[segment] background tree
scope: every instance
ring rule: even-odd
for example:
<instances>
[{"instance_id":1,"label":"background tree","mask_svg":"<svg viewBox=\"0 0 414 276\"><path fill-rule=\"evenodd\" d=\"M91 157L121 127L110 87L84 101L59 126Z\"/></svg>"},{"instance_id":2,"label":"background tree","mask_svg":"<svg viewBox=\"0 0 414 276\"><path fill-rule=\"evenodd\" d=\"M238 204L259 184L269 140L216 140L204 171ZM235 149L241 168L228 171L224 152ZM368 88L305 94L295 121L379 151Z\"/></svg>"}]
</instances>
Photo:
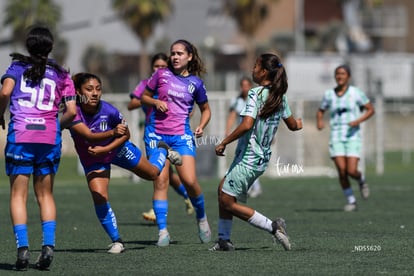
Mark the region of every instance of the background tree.
<instances>
[{"instance_id":1,"label":"background tree","mask_svg":"<svg viewBox=\"0 0 414 276\"><path fill-rule=\"evenodd\" d=\"M3 26L12 28L12 42L15 46L23 46L25 42L25 38L28 27L34 24L39 24L46 25L54 34L56 40L56 27L61 18L61 10L60 6L55 4L52 0L7 0L5 8L5 16L3 19Z\"/></svg>"},{"instance_id":2,"label":"background tree","mask_svg":"<svg viewBox=\"0 0 414 276\"><path fill-rule=\"evenodd\" d=\"M113 93L114 91L112 88L111 83L112 83L109 79L108 65L109 55L104 46L100 45L96 45L90 44L85 50L83 54L81 59L83 68L84 68L85 72L89 72L98 76L99 76L103 84L105 93Z\"/></svg>"},{"instance_id":3,"label":"background tree","mask_svg":"<svg viewBox=\"0 0 414 276\"><path fill-rule=\"evenodd\" d=\"M223 6L224 12L234 19L238 28L239 32L246 37L246 60L241 65L241 69L247 71L251 70L251 67L254 62L255 54L255 46L254 35L260 26L267 17L268 15L268 7L271 2L274 2L278 0L223 0Z\"/></svg>"},{"instance_id":4,"label":"background tree","mask_svg":"<svg viewBox=\"0 0 414 276\"><path fill-rule=\"evenodd\" d=\"M142 47L140 54L140 79L147 78L150 70L149 60L146 47L147 47L147 41L152 35L157 23L161 22L167 18L171 14L173 7L170 0L113 0L112 3L114 8L118 13L119 17L126 22L126 23L141 41Z\"/></svg>"}]
</instances>

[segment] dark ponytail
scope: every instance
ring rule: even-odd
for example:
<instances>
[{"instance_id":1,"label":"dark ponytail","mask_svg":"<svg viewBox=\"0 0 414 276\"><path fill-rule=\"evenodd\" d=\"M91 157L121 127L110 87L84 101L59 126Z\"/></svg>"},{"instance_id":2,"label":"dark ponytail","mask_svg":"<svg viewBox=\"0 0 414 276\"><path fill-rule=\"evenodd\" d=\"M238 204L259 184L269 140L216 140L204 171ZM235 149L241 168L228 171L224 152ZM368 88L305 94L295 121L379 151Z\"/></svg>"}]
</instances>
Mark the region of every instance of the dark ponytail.
<instances>
[{"instance_id":1,"label":"dark ponytail","mask_svg":"<svg viewBox=\"0 0 414 276\"><path fill-rule=\"evenodd\" d=\"M261 68L268 71L267 80L271 81L270 85L265 88L269 88L269 95L259 113L259 117L266 119L267 118L276 112L281 110L283 103L283 95L286 93L288 88L287 75L280 58L273 54L263 54L260 56Z\"/></svg>"},{"instance_id":2,"label":"dark ponytail","mask_svg":"<svg viewBox=\"0 0 414 276\"><path fill-rule=\"evenodd\" d=\"M46 66L49 65L55 69L60 74L66 72L63 68L56 64L55 62L48 60L48 57L53 48L54 39L52 34L48 28L38 26L31 28L26 37L26 48L30 55L31 56L25 56L18 53L13 53L10 55L13 60L17 60L24 63L33 65L24 72L24 77L32 82L31 85L33 86L39 84L43 78L46 70Z\"/></svg>"}]
</instances>

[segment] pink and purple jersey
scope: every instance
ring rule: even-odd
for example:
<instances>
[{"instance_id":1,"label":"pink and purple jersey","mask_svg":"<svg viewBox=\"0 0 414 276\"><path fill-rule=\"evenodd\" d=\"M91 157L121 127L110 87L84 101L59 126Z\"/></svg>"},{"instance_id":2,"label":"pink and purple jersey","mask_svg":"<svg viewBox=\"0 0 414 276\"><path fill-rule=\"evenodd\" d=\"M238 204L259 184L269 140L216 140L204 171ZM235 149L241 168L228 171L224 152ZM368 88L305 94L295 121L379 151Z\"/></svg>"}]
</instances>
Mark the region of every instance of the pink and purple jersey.
<instances>
[{"instance_id":1,"label":"pink and purple jersey","mask_svg":"<svg viewBox=\"0 0 414 276\"><path fill-rule=\"evenodd\" d=\"M141 100L141 98L145 91L148 80L146 79L139 82L139 83L134 90L130 95L131 100L133 98L135 98ZM143 111L145 114L145 122L146 124L150 122L151 121L150 117L152 113L153 109L153 107L142 105L141 107Z\"/></svg>"},{"instance_id":2,"label":"pink and purple jersey","mask_svg":"<svg viewBox=\"0 0 414 276\"><path fill-rule=\"evenodd\" d=\"M38 85L31 85L30 80L26 80L23 75L27 68L31 66L25 63L19 62L13 62L9 67L1 79L1 84L7 78L11 78L16 82L10 98L10 119L8 131L7 141L13 143L37 143L57 145L61 143L61 131L58 116L59 105L62 101L75 99L75 91L74 86L69 74L61 76L51 67L47 65L44 77Z\"/></svg>"},{"instance_id":3,"label":"pink and purple jersey","mask_svg":"<svg viewBox=\"0 0 414 276\"><path fill-rule=\"evenodd\" d=\"M139 82L139 83L134 90L130 95L131 98L134 98L141 99L141 97L145 90L148 80L146 79Z\"/></svg>"},{"instance_id":4,"label":"pink and purple jersey","mask_svg":"<svg viewBox=\"0 0 414 276\"><path fill-rule=\"evenodd\" d=\"M82 111L81 107L77 105L77 114L71 125L72 126L80 123L84 123L89 128L92 133L98 133L107 131L115 128L118 124L122 123L123 117L117 108L110 104L102 100L101 99L98 110L95 114L88 114ZM91 146L105 146L112 142L114 138L112 138L92 144L87 141L82 137L77 134L69 127L74 142L75 148L84 167L88 167L96 163L110 163L116 154L116 151L111 151L110 153L103 156L93 156L88 153L88 148Z\"/></svg>"},{"instance_id":5,"label":"pink and purple jersey","mask_svg":"<svg viewBox=\"0 0 414 276\"><path fill-rule=\"evenodd\" d=\"M147 89L152 92L154 97L167 103L168 107L168 112L160 112L154 109L154 116L149 118L152 122L148 122L153 125L157 134L177 135L183 135L186 129L190 129L189 119L189 115L193 109L194 103L202 104L208 101L205 85L201 79L193 75L185 76L176 75L167 68L163 69L159 69L149 78L147 85Z\"/></svg>"}]
</instances>

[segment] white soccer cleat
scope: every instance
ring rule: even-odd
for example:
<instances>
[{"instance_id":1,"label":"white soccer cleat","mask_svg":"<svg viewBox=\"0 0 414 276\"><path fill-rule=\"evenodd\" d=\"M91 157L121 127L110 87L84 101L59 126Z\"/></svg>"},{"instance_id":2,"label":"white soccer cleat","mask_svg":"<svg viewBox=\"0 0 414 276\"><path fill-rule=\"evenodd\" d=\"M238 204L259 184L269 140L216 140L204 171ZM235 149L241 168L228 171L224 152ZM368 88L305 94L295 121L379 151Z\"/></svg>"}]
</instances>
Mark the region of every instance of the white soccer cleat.
<instances>
[{"instance_id":1,"label":"white soccer cleat","mask_svg":"<svg viewBox=\"0 0 414 276\"><path fill-rule=\"evenodd\" d=\"M360 189L361 195L363 199L368 199L369 195L370 195L370 191L369 187L367 183L363 183L365 184L360 185Z\"/></svg>"},{"instance_id":2,"label":"white soccer cleat","mask_svg":"<svg viewBox=\"0 0 414 276\"><path fill-rule=\"evenodd\" d=\"M182 158L180 154L176 151L175 151L166 143L164 141L160 141L158 144L158 148L164 148L167 152L167 159L169 159L171 163L171 164L180 166L181 164L182 166Z\"/></svg>"},{"instance_id":3,"label":"white soccer cleat","mask_svg":"<svg viewBox=\"0 0 414 276\"><path fill-rule=\"evenodd\" d=\"M170 242L170 237L168 231L165 229L159 231L159 237L157 242L156 245L160 247L164 247L169 246Z\"/></svg>"},{"instance_id":4,"label":"white soccer cleat","mask_svg":"<svg viewBox=\"0 0 414 276\"><path fill-rule=\"evenodd\" d=\"M346 204L344 207L344 211L347 212L352 212L357 210L357 206L356 203L351 203L353 204Z\"/></svg>"},{"instance_id":5,"label":"white soccer cleat","mask_svg":"<svg viewBox=\"0 0 414 276\"><path fill-rule=\"evenodd\" d=\"M211 232L210 227L208 223L207 218L205 218L197 221L199 234L200 241L203 243L209 243L211 240Z\"/></svg>"},{"instance_id":6,"label":"white soccer cleat","mask_svg":"<svg viewBox=\"0 0 414 276\"><path fill-rule=\"evenodd\" d=\"M108 249L107 253L114 254L119 254L125 251L125 249L123 243L119 242L115 242L113 243L108 246L109 247L109 251Z\"/></svg>"},{"instance_id":7,"label":"white soccer cleat","mask_svg":"<svg viewBox=\"0 0 414 276\"><path fill-rule=\"evenodd\" d=\"M285 250L287 251L291 250L291 246L288 235L286 229L286 224L284 219L282 218L277 218L276 220L272 222L272 227L273 231L272 232L274 240L282 245Z\"/></svg>"}]
</instances>

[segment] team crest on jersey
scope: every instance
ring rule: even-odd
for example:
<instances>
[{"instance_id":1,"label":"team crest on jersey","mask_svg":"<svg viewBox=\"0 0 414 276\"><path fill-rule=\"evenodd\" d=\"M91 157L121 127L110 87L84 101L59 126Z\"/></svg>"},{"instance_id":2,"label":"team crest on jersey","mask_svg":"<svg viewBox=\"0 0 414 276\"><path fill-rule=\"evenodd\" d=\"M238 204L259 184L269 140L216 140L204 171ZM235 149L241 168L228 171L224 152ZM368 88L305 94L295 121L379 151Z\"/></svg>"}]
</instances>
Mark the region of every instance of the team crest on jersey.
<instances>
[{"instance_id":1,"label":"team crest on jersey","mask_svg":"<svg viewBox=\"0 0 414 276\"><path fill-rule=\"evenodd\" d=\"M101 121L99 127L101 131L106 131L108 127L108 124L106 120L102 120L104 121Z\"/></svg>"},{"instance_id":2,"label":"team crest on jersey","mask_svg":"<svg viewBox=\"0 0 414 276\"><path fill-rule=\"evenodd\" d=\"M193 83L191 83L187 86L189 87L187 88L189 93L192 94L194 93L195 89L195 87Z\"/></svg>"}]
</instances>

